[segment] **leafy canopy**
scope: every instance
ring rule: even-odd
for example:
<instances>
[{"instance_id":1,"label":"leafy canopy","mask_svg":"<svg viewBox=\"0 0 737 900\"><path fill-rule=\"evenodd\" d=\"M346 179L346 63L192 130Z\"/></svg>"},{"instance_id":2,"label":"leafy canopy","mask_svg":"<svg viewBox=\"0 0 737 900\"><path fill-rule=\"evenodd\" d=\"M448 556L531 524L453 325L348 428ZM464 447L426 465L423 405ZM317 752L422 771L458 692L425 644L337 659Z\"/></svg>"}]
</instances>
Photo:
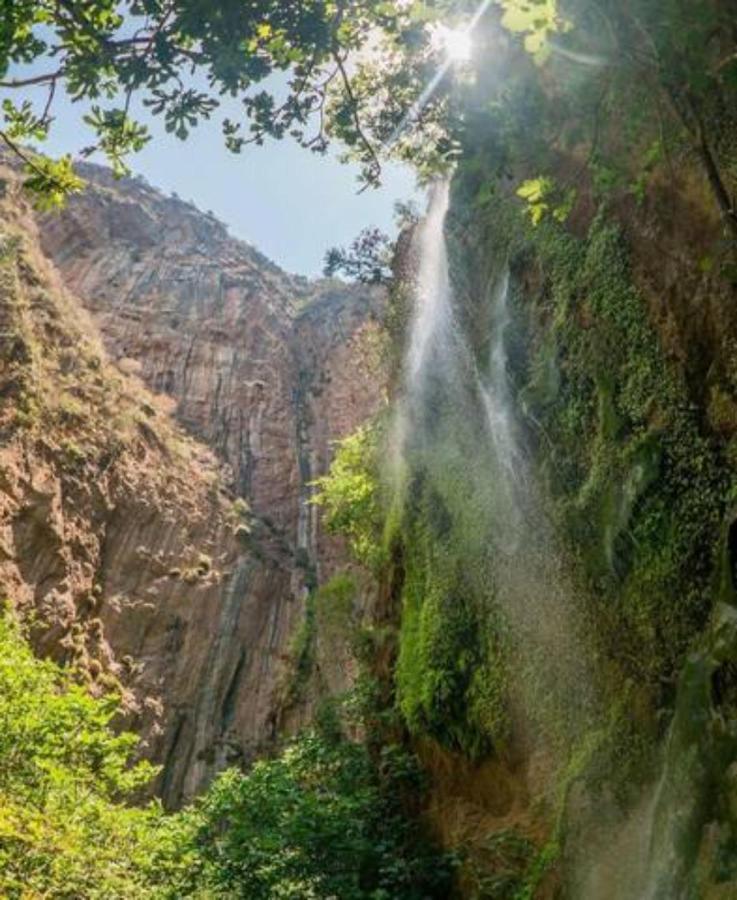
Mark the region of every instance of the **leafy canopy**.
<instances>
[{"instance_id":1,"label":"leafy canopy","mask_svg":"<svg viewBox=\"0 0 737 900\"><path fill-rule=\"evenodd\" d=\"M600 165L605 152L640 161L657 145L659 156L678 153L684 140L703 170L727 226L737 235L733 133L737 70L733 25L737 11L735 0L632 0L495 0L489 5L467 0L265 0L0 0L0 89L5 89L0 140L25 159L29 189L51 207L82 187L68 160L48 161L24 148L28 142L42 142L53 123L54 98L63 91L87 108L85 119L91 140L81 153L103 152L118 175L126 172L126 158L151 139L146 127L131 117L131 100L136 95L181 140L204 119L219 118L225 146L236 154L249 144L287 136L320 154L336 139L361 166L363 186L379 184L383 159L389 154L413 163L422 178L437 175L465 151L476 120L483 118L492 143L503 142L507 121L494 128L494 119L512 120L523 140L510 148L499 173L522 169L532 181L543 176L549 186L551 165L528 168L540 147L553 154L587 152L591 165L612 172L610 161ZM440 30L467 26L480 8L488 11L476 24L473 78L457 78L436 38ZM567 212L573 183L546 190L547 199L530 203L530 216ZM641 198L653 165L625 174ZM537 85L532 85L519 49L532 55L540 71ZM222 114L223 98L235 98L243 111L238 116ZM527 102L534 92L543 92L534 111ZM528 96L519 96L520 77L527 80ZM21 92L38 87L33 104ZM331 260L334 269L356 255ZM511 44L500 36L505 30L516 38Z\"/></svg>"},{"instance_id":2,"label":"leafy canopy","mask_svg":"<svg viewBox=\"0 0 737 900\"><path fill-rule=\"evenodd\" d=\"M294 900L339 897L343 900L422 900L448 896L450 871L446 861L432 851L413 822L402 813L398 799L402 788L416 773L396 748L386 750L377 770L365 746L315 733L305 733L275 759L258 761L246 776L234 769L219 776L197 810L195 841L201 852L202 868L199 885L214 896Z\"/></svg>"},{"instance_id":3,"label":"leafy canopy","mask_svg":"<svg viewBox=\"0 0 737 900\"><path fill-rule=\"evenodd\" d=\"M130 117L132 96L139 95L152 114L163 117L166 129L183 140L202 121L216 115L225 96L239 99L243 116L220 119L226 147L237 154L248 144L289 136L314 152L324 153L332 137L341 140L361 163L364 183L376 184L380 178L382 145L397 147L396 130L438 65L428 24L440 16L464 12L467 3L450 0L422 2L388 2L377 0L218 0L0 0L0 87L10 92L3 105L4 122L0 139L23 157L33 179L28 188L52 195L51 203L80 186L69 178L69 162L42 163L22 146L25 141L43 141L52 125L55 95L61 90L90 109L85 118L92 140L81 153L103 152L118 175L126 172L125 158L150 140L147 128ZM17 93L31 87L42 88L37 106L26 100L14 101ZM428 155L442 156L447 146L428 148Z\"/></svg>"}]
</instances>

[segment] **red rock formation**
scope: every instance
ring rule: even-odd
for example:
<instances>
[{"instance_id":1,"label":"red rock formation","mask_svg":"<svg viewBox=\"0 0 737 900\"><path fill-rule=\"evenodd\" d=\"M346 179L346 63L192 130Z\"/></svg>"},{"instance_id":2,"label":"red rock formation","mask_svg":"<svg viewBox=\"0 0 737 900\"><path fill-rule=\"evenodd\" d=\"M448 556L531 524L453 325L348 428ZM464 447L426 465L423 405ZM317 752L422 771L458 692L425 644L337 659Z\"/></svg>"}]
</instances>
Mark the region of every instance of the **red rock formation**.
<instances>
[{"instance_id":1,"label":"red rock formation","mask_svg":"<svg viewBox=\"0 0 737 900\"><path fill-rule=\"evenodd\" d=\"M61 214L39 219L40 242L56 273L36 249L36 235L12 175L2 205L6 232L23 235L29 259L14 263L16 288L2 297L2 316L26 328L32 351L4 349L0 383L6 418L0 491L0 576L6 593L37 616L36 638L39 649L78 664L94 682L117 679L125 690L132 721L145 737L147 754L164 765L158 788L171 805L195 793L224 763L248 759L274 738L292 633L301 620L307 586L348 562L343 544L321 533L308 483L327 469L332 441L350 432L380 407L383 391L376 348L383 292L328 282L311 283L285 274L244 243L231 239L219 222L136 181L114 182L100 169L84 167L93 185ZM38 381L38 421L32 424L19 415L18 391ZM95 345L97 328L106 350Z\"/></svg>"}]
</instances>

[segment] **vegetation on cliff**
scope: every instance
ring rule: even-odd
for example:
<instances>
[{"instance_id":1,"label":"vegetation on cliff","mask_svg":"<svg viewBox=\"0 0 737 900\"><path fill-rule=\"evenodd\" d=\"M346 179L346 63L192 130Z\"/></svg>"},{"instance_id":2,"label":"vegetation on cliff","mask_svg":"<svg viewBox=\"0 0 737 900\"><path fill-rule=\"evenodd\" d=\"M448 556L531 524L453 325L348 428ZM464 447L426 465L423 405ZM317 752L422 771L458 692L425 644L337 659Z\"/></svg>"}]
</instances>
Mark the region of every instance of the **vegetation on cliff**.
<instances>
[{"instance_id":1,"label":"vegetation on cliff","mask_svg":"<svg viewBox=\"0 0 737 900\"><path fill-rule=\"evenodd\" d=\"M529 810L512 821L538 851L520 855L506 886L487 887L506 865L476 845L465 868L464 883L471 896L531 897L531 885L548 868L547 884L590 897L582 886L605 854L601 844L637 827L635 811L658 777L672 786L678 711L687 704L692 717L726 716L725 733L733 733L735 645L714 664L712 690L688 693L689 672L698 670L724 602L734 603L734 385L731 361L734 330L733 148L735 128L729 114L735 59L731 4L565 4L507 5L504 24L523 38L524 48L503 43L491 23L478 42L500 50L494 60L476 67L476 80L449 95L450 127L460 146L449 225L458 324L483 376L488 364L494 290L505 264L511 273L510 320L504 336L510 383L541 506L531 521L551 538L529 533L526 590L535 593L536 556L552 552L565 572L574 616L568 640L553 639L552 651L594 661L574 692L539 675L552 667L518 642L501 602L510 589L503 548L494 548L494 533L515 523L489 514L500 510L480 423L468 418L468 399L449 382L430 386L434 418L424 437L406 438L410 468L397 505L385 508L396 616L396 657L393 675L397 707L443 794L436 826L448 827L449 805L463 806L464 788L444 786L443 754L510 764L505 790L512 791L516 758L544 734L548 769L535 799L547 822L546 841L540 841L540 820ZM685 811L676 813L664 787L654 804L691 823L669 877L650 859L653 896L706 895L708 885L733 883L722 862L734 844L728 752L678 773ZM510 820L489 814L487 840L506 833ZM703 753L694 737L679 750L691 760ZM401 319L402 289L395 291L394 317Z\"/></svg>"},{"instance_id":2,"label":"vegetation on cliff","mask_svg":"<svg viewBox=\"0 0 737 900\"><path fill-rule=\"evenodd\" d=\"M140 89L178 137L215 111L214 89L243 94L246 123L222 123L229 149L288 133L319 153L337 136L360 158L368 184L380 179L379 145L412 160L425 178L455 167L448 233L455 316L445 350L455 355L453 368L439 366L423 385L425 418L404 414L398 375L396 414L405 431L366 426L338 445L330 474L314 483L327 528L345 537L357 562L376 583L376 622L353 628L354 576L343 572L310 594L293 648L298 693L311 675L320 628L329 635L330 611L350 624L360 692L371 693L373 706L356 725L344 710L247 772L228 770L192 808L175 816L121 802L149 771L126 765L133 739L112 734L110 701L89 698L51 665L35 661L8 620L0 637L17 670L6 668L9 733L0 852L8 894L22 896L22 883L53 896L187 896L411 898L449 893L447 861L430 853L410 812L425 812L438 834L464 857L457 883L469 897L522 900L542 891L597 897L610 848L647 844L636 861L653 897L706 896L709 889L734 891L736 836L734 771L737 692L734 608L737 585L737 397L735 292L737 43L734 0L595 0L500 0L477 25L476 42L486 55L471 77L453 79L434 42L441 17L469 15L472 3L324 3L259 5L239 17L240 4L130 3L122 11L150 17L134 38L121 35L126 20L114 3L15 5L0 62L52 60L53 41L61 41L60 62L37 78L52 93L62 81L78 97L92 99L104 85L126 99L122 108L93 110L88 122L116 169L147 137L127 114L127 97ZM328 260L329 269L379 283L391 274L384 238L371 232ZM510 493L511 467L500 464L488 391L507 385L516 420L521 488ZM79 187L70 163L27 157L27 187L52 204ZM25 157L20 141L45 136L51 111L7 104L4 141ZM396 359L407 342L407 284L396 286L390 322ZM276 70L291 73L286 103L249 89ZM198 92L178 82L184 64L206 71L211 91ZM431 789L423 793L405 754L409 750L427 770ZM74 741L61 741L49 723L68 717ZM503 282L508 322L494 309ZM51 30L51 42L32 33L39 23Z\"/></svg>"},{"instance_id":3,"label":"vegetation on cliff","mask_svg":"<svg viewBox=\"0 0 737 900\"><path fill-rule=\"evenodd\" d=\"M402 812L400 796L420 790L419 773L410 758L388 747L373 761L364 745L346 740L336 728L302 734L273 759L260 760L247 775L233 768L223 773L197 803L180 813L165 813L157 801L141 807L129 803L155 772L148 762L132 762L139 740L134 734L113 730L120 699L113 695L95 696L74 680L74 672L35 658L14 617L6 613L0 619L0 890L3 897L95 898L196 897L301 898L338 896L347 900L446 897L450 867L423 836L416 823Z\"/></svg>"}]
</instances>

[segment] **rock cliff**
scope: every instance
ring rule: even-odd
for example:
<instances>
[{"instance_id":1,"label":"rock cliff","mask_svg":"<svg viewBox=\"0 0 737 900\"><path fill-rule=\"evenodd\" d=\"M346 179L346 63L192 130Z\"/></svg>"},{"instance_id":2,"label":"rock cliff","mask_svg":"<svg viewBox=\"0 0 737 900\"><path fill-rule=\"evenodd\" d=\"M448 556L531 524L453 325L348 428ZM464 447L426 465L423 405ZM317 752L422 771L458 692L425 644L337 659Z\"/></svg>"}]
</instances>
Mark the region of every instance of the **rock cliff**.
<instances>
[{"instance_id":1,"label":"rock cliff","mask_svg":"<svg viewBox=\"0 0 737 900\"><path fill-rule=\"evenodd\" d=\"M96 691L121 684L133 726L144 735L147 755L163 765L157 789L171 806L194 794L223 764L248 759L276 737L282 715L281 703L290 670L290 642L310 589L348 562L343 543L324 533L309 498L311 481L326 470L333 441L353 430L381 406L384 391L378 355L384 299L383 291L288 276L247 244L230 238L223 224L176 198L167 198L140 181L114 182L103 169L83 167L90 187L61 214L32 217L10 169L3 169L2 228L2 482L0 486L0 579L4 592L31 620L38 649L77 666Z\"/></svg>"}]
</instances>

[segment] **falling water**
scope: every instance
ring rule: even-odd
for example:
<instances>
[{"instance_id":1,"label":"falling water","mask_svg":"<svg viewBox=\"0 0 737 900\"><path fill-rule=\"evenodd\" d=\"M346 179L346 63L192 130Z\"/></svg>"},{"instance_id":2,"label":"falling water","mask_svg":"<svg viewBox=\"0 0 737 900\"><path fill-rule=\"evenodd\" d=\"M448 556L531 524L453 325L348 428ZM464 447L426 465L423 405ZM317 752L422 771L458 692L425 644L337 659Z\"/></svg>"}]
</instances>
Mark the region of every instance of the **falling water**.
<instances>
[{"instance_id":1,"label":"falling water","mask_svg":"<svg viewBox=\"0 0 737 900\"><path fill-rule=\"evenodd\" d=\"M463 332L455 311L444 228L449 202L449 185L443 182L432 190L429 211L417 235L418 268L414 310L406 355L404 390L395 430L405 471L422 473L423 479L439 486L450 482L482 512L477 524L490 602L508 625L510 649L516 659L511 698L520 726L529 732L532 719L539 729L556 727L562 719L572 720L578 710L580 725L591 702L589 673L579 643L573 605L574 595L566 583L551 529L535 494L518 422L509 376L508 333L511 324L509 271L504 265L490 287L487 305L488 334L474 336L473 344ZM472 345L489 347L478 359Z\"/></svg>"},{"instance_id":2,"label":"falling water","mask_svg":"<svg viewBox=\"0 0 737 900\"><path fill-rule=\"evenodd\" d=\"M442 446L453 454L459 449L450 445L444 433L460 410L471 412L472 399L468 395L468 380L464 374L471 364L469 353L457 326L453 311L448 259L443 230L449 204L449 182L440 182L431 189L429 209L416 234L415 245L418 266L414 288L415 301L405 358L403 392L398 404L394 423L393 448L395 473L404 469L410 457L417 454L422 458L422 465L428 464L428 457Z\"/></svg>"},{"instance_id":3,"label":"falling water","mask_svg":"<svg viewBox=\"0 0 737 900\"><path fill-rule=\"evenodd\" d=\"M449 338L453 330L453 322L448 262L443 235L443 227L449 204L449 184L443 181L433 189L431 202L427 217L420 227L418 243L419 265L416 288L417 301L415 307L406 367L410 395L418 393L428 364L449 363Z\"/></svg>"},{"instance_id":4,"label":"falling water","mask_svg":"<svg viewBox=\"0 0 737 900\"><path fill-rule=\"evenodd\" d=\"M594 675L592 644L582 632L584 618L563 570L563 559L535 488L535 480L525 448L509 373L508 335L512 322L510 274L505 267L488 290L488 339L474 335L476 345L489 347L486 359L477 359L455 316L444 228L449 205L449 184L441 183L432 190L429 211L417 234L418 267L414 310L406 355L404 386L395 423L395 443L404 473L421 472L424 479L441 485L451 472L456 488L484 505L481 540L491 546L490 600L506 619L515 666L510 700L526 734L533 730L531 751L551 758L551 781L573 747L599 723L604 703ZM714 715L709 703L710 678L715 665L713 647L693 656L684 670L675 717L666 743L661 776L628 816L605 801L578 797L577 823L570 823L581 837L570 861L569 895L579 900L685 900L696 896L690 883L699 828L703 828L710 774L722 750L722 738L714 737ZM737 612L727 617L732 641L737 643ZM560 739L559 721L564 720L563 750L550 746Z\"/></svg>"},{"instance_id":5,"label":"falling water","mask_svg":"<svg viewBox=\"0 0 737 900\"><path fill-rule=\"evenodd\" d=\"M488 362L484 372L475 371L488 440L488 472L495 484L490 512L492 533L496 550L494 567L498 588L498 601L510 626L516 658L516 701L540 728L545 718L567 718L570 740L586 725L594 702L592 681L576 608L576 596L563 571L562 558L536 488L518 417L510 376L509 335L512 325L510 272L505 264L489 292L490 332Z\"/></svg>"},{"instance_id":6,"label":"falling water","mask_svg":"<svg viewBox=\"0 0 737 900\"><path fill-rule=\"evenodd\" d=\"M479 386L485 412L489 438L500 467L498 489L501 494L507 511L504 552L509 556L518 552L524 539L524 519L522 512L529 487L527 480L527 466L521 451L507 371L508 361L505 341L511 322L509 305L510 277L506 265L492 296L491 323L491 335L488 376L479 380Z\"/></svg>"}]
</instances>

